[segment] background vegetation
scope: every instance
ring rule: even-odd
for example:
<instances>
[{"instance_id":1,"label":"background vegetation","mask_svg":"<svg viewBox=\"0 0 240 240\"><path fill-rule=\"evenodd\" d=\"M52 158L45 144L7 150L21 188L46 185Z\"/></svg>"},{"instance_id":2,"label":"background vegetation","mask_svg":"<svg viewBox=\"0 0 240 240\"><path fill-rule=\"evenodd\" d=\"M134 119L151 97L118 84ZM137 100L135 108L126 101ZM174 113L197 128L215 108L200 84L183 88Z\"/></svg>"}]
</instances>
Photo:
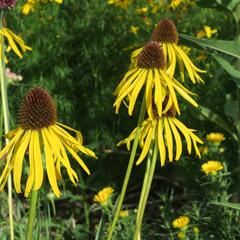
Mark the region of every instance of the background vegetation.
<instances>
[{"instance_id":1,"label":"background vegetation","mask_svg":"<svg viewBox=\"0 0 240 240\"><path fill-rule=\"evenodd\" d=\"M160 19L168 17L174 20L180 33L195 36L207 26L217 30L210 39L235 40L238 35L238 19L236 13L240 1L183 1L176 7L170 5L172 1L157 1L145 0L133 1L124 9L104 0L67 0L60 4L53 2L44 3L39 1L34 11L25 16L21 12L21 7L26 1L19 0L16 8L6 13L6 25L21 36L33 48L32 52L25 54L23 59L19 59L12 55L8 55L9 62L7 66L13 71L23 76L23 81L16 83L10 83L9 90L11 120L11 128L17 127L17 114L19 103L26 92L33 87L38 86L44 87L52 94L58 110L58 120L74 127L82 132L85 144L96 152L98 160L87 159L92 173L89 177L77 170L82 179L76 188L66 181L61 186L63 190L61 198L56 199L46 183L40 194L37 221L35 232L36 239L94 239L101 216L101 207L93 202L93 196L104 187L111 186L115 190L112 199L113 205L121 188L129 156L125 147L117 148L116 143L127 136L136 125L137 117L129 117L123 107L116 116L112 107L114 99L112 93L128 68L132 51L148 41L154 26ZM182 102L183 110L182 119L190 127L198 130L198 134L204 140L209 132L222 132L225 136L225 140L217 145L205 141L208 151L201 159L190 156L183 156L179 162L168 163L165 168L157 167L145 216L142 239L226 239L240 239L239 210L212 204L215 202L239 202L239 166L240 160L238 154L239 142L233 139L233 134L238 135L237 131L239 122L239 77L233 77L221 66L212 55L215 51L182 38L180 42L192 48L189 54L194 63L208 72L202 76L206 84L193 85L186 81L186 85L194 92L198 93L197 99L200 105L214 111L214 114L202 108L196 112L191 111L186 103ZM144 171L144 163L138 167L134 167L124 206L129 211L129 215L121 220L117 227L118 231L114 236L116 240L131 239L132 229ZM28 207L28 200L21 195L14 194L16 239L23 239L27 221ZM6 192L1 192L0 197L0 239L8 239L8 217ZM218 160L224 164L224 169L216 175L205 175L201 170L201 165L210 159ZM180 215L187 215L191 219L184 237L178 234L181 230L173 228L172 221ZM114 206L109 206L104 210L108 213L104 223L106 232ZM233 65L237 65L236 55L228 54L223 57ZM236 49L240 49L240 45L236 43Z\"/></svg>"}]
</instances>

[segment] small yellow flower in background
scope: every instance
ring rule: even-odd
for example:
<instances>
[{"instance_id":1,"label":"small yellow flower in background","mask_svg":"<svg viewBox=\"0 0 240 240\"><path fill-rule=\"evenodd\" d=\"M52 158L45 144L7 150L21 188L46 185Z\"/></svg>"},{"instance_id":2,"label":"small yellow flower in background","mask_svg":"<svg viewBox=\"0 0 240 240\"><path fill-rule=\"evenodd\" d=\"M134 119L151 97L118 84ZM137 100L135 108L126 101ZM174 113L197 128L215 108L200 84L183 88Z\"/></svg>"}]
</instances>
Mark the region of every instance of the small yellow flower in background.
<instances>
[{"instance_id":1,"label":"small yellow flower in background","mask_svg":"<svg viewBox=\"0 0 240 240\"><path fill-rule=\"evenodd\" d=\"M128 217L129 213L128 210L121 210L119 214L120 217L124 218Z\"/></svg>"},{"instance_id":2,"label":"small yellow flower in background","mask_svg":"<svg viewBox=\"0 0 240 240\"><path fill-rule=\"evenodd\" d=\"M199 151L202 155L207 154L209 149L208 148L207 146L199 146Z\"/></svg>"},{"instance_id":3,"label":"small yellow flower in background","mask_svg":"<svg viewBox=\"0 0 240 240\"><path fill-rule=\"evenodd\" d=\"M199 31L196 36L198 38L202 38L204 37L211 38L213 34L217 33L217 29L210 29L212 28L208 26L204 26L203 29L204 30Z\"/></svg>"},{"instance_id":4,"label":"small yellow flower in background","mask_svg":"<svg viewBox=\"0 0 240 240\"><path fill-rule=\"evenodd\" d=\"M189 217L185 216L181 216L179 217L172 222L173 227L176 228L183 228L188 225L190 221Z\"/></svg>"},{"instance_id":5,"label":"small yellow flower in background","mask_svg":"<svg viewBox=\"0 0 240 240\"><path fill-rule=\"evenodd\" d=\"M0 34L6 38L8 46L7 51L8 52L12 50L19 58L23 58L23 56L21 52L22 51L24 54L26 51L30 51L33 49L31 48L25 44L24 40L15 34L10 30L7 28L4 27L0 29ZM1 54L0 52L0 57L2 58ZM21 50L20 52L19 47Z\"/></svg>"},{"instance_id":6,"label":"small yellow flower in background","mask_svg":"<svg viewBox=\"0 0 240 240\"><path fill-rule=\"evenodd\" d=\"M17 193L21 193L21 180L25 153L29 151L29 155L27 164L29 167L28 176L25 189L25 196L27 197L31 191L40 189L42 185L45 171L47 172L48 179L53 191L58 198L61 194L58 185L57 180L62 180L61 167L66 168L67 173L71 181L75 186L78 179L77 173L75 172L70 163L67 153L67 150L84 170L87 174L91 173L83 161L76 153L81 152L89 156L96 158L95 154L89 149L83 146L82 143L83 139L81 133L61 123L57 122L57 114L55 106L49 94L41 88L34 88L28 92L23 100L19 110L18 118L19 120L19 127L9 132L6 137L10 139L9 143L4 147L0 153L0 159L4 159L5 163L5 166L0 177L0 191L2 191L7 181L10 172L13 171L13 181ZM76 138L70 135L65 129L73 132L76 134Z\"/></svg>"},{"instance_id":7,"label":"small yellow flower in background","mask_svg":"<svg viewBox=\"0 0 240 240\"><path fill-rule=\"evenodd\" d=\"M197 235L199 234L199 228L198 227L194 227L193 230L194 234Z\"/></svg>"},{"instance_id":8,"label":"small yellow flower in background","mask_svg":"<svg viewBox=\"0 0 240 240\"><path fill-rule=\"evenodd\" d=\"M148 12L148 7L144 7L142 8L137 8L136 11L138 14L144 14Z\"/></svg>"},{"instance_id":9,"label":"small yellow flower in background","mask_svg":"<svg viewBox=\"0 0 240 240\"><path fill-rule=\"evenodd\" d=\"M214 176L217 172L218 171L222 170L224 168L222 163L218 161L212 160L211 160L206 163L202 164L201 169L205 174L214 174Z\"/></svg>"},{"instance_id":10,"label":"small yellow flower in background","mask_svg":"<svg viewBox=\"0 0 240 240\"><path fill-rule=\"evenodd\" d=\"M28 0L21 8L21 10L24 15L28 15L30 12L34 12L35 10L36 0Z\"/></svg>"},{"instance_id":11,"label":"small yellow flower in background","mask_svg":"<svg viewBox=\"0 0 240 240\"><path fill-rule=\"evenodd\" d=\"M180 239L184 239L186 236L185 232L182 231L178 233L178 238Z\"/></svg>"},{"instance_id":12,"label":"small yellow flower in background","mask_svg":"<svg viewBox=\"0 0 240 240\"><path fill-rule=\"evenodd\" d=\"M94 196L93 201L102 204L100 205L105 205L107 204L109 199L114 191L114 189L110 187L105 187Z\"/></svg>"},{"instance_id":13,"label":"small yellow flower in background","mask_svg":"<svg viewBox=\"0 0 240 240\"><path fill-rule=\"evenodd\" d=\"M139 27L137 26L133 26L133 24L130 28L130 32L131 32L136 35L138 33L139 29Z\"/></svg>"},{"instance_id":14,"label":"small yellow flower in background","mask_svg":"<svg viewBox=\"0 0 240 240\"><path fill-rule=\"evenodd\" d=\"M114 5L123 9L127 9L132 2L132 0L108 0L108 4L110 5Z\"/></svg>"},{"instance_id":15,"label":"small yellow flower in background","mask_svg":"<svg viewBox=\"0 0 240 240\"><path fill-rule=\"evenodd\" d=\"M171 2L169 6L171 8L174 10L184 1L181 0L171 0Z\"/></svg>"},{"instance_id":16,"label":"small yellow flower in background","mask_svg":"<svg viewBox=\"0 0 240 240\"><path fill-rule=\"evenodd\" d=\"M212 143L218 144L220 143L224 140L225 140L224 134L220 133L211 133L206 136L206 140Z\"/></svg>"},{"instance_id":17,"label":"small yellow flower in background","mask_svg":"<svg viewBox=\"0 0 240 240\"><path fill-rule=\"evenodd\" d=\"M152 25L152 23L151 19L145 16L142 17L144 23L148 26Z\"/></svg>"}]
</instances>

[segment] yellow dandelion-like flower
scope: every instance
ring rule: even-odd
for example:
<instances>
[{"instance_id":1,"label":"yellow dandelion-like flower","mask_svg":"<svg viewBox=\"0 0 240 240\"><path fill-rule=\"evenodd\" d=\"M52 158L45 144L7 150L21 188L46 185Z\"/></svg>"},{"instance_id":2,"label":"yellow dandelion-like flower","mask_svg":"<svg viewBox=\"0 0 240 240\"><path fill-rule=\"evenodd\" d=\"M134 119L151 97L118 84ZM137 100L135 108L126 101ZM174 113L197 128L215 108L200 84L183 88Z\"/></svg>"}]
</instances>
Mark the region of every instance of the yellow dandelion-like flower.
<instances>
[{"instance_id":1,"label":"yellow dandelion-like flower","mask_svg":"<svg viewBox=\"0 0 240 240\"><path fill-rule=\"evenodd\" d=\"M27 197L32 190L38 190L42 185L45 170L46 170L49 182L56 196L59 197L61 193L58 187L57 180L62 180L61 169L62 165L65 168L72 183L76 186L76 182L78 181L78 177L71 165L66 150L67 150L86 172L87 174L91 173L83 161L77 154L79 151L91 157L96 157L92 151L82 145L82 138L81 133L56 121L57 116L55 106L51 98L47 92L41 88L35 88L29 91L23 100L19 110L19 127L6 135L12 140L4 147L0 153L0 159L4 159L6 163L0 178L0 190L3 190L9 175L12 170L13 172L13 181L17 193L21 193L21 178L25 153L29 153L28 161L29 169L25 190L25 196ZM75 132L77 136L76 139L68 133L65 129Z\"/></svg>"},{"instance_id":2,"label":"yellow dandelion-like flower","mask_svg":"<svg viewBox=\"0 0 240 240\"><path fill-rule=\"evenodd\" d=\"M10 30L7 28L4 27L0 29L0 34L6 38L8 47L7 52L8 52L12 50L19 58L23 58L22 52L23 53L27 52L25 51L30 51L33 49L31 48L25 44L24 40L15 34ZM2 59L2 53L1 51L0 56ZM19 49L20 47L21 51Z\"/></svg>"},{"instance_id":3,"label":"yellow dandelion-like flower","mask_svg":"<svg viewBox=\"0 0 240 240\"><path fill-rule=\"evenodd\" d=\"M225 140L224 134L220 133L211 133L206 136L206 140L212 143L218 144L220 143L224 140Z\"/></svg>"},{"instance_id":4,"label":"yellow dandelion-like flower","mask_svg":"<svg viewBox=\"0 0 240 240\"><path fill-rule=\"evenodd\" d=\"M224 168L222 163L218 161L212 160L211 160L206 163L202 164L201 169L205 174L214 174L214 176L217 172L218 171L222 170Z\"/></svg>"},{"instance_id":5,"label":"yellow dandelion-like flower","mask_svg":"<svg viewBox=\"0 0 240 240\"><path fill-rule=\"evenodd\" d=\"M172 222L173 227L176 228L182 228L186 227L189 223L190 221L189 217L185 216L181 216L179 217Z\"/></svg>"},{"instance_id":6,"label":"yellow dandelion-like flower","mask_svg":"<svg viewBox=\"0 0 240 240\"><path fill-rule=\"evenodd\" d=\"M197 38L201 38L206 37L210 39L211 37L212 39L212 35L216 33L217 33L217 29L211 29L211 27L209 26L205 26L204 25L203 30L199 31L196 36Z\"/></svg>"},{"instance_id":7,"label":"yellow dandelion-like flower","mask_svg":"<svg viewBox=\"0 0 240 240\"><path fill-rule=\"evenodd\" d=\"M144 7L142 8L137 8L136 11L138 14L144 14L148 12L148 7Z\"/></svg>"},{"instance_id":8,"label":"yellow dandelion-like flower","mask_svg":"<svg viewBox=\"0 0 240 240\"><path fill-rule=\"evenodd\" d=\"M122 210L119 212L119 216L122 218L124 218L128 217L129 213L128 210Z\"/></svg>"},{"instance_id":9,"label":"yellow dandelion-like flower","mask_svg":"<svg viewBox=\"0 0 240 240\"><path fill-rule=\"evenodd\" d=\"M100 205L105 205L107 204L109 199L114 191L114 189L110 187L105 187L94 196L93 201L102 204Z\"/></svg>"},{"instance_id":10,"label":"yellow dandelion-like flower","mask_svg":"<svg viewBox=\"0 0 240 240\"><path fill-rule=\"evenodd\" d=\"M114 5L123 9L127 9L132 2L132 0L108 0L108 4L113 5Z\"/></svg>"},{"instance_id":11,"label":"yellow dandelion-like flower","mask_svg":"<svg viewBox=\"0 0 240 240\"><path fill-rule=\"evenodd\" d=\"M207 72L196 67L182 48L178 46L179 36L175 25L172 20L167 18L160 21L157 25L153 31L152 36L152 41L156 41L162 44L163 51L166 58L166 66L167 72L170 77L173 77L174 75L177 62L178 62L182 80L184 81L185 77L185 68L190 78L193 83L203 82L203 80L198 73L203 73ZM131 58L134 63L136 58L139 53L141 49L136 49L132 54Z\"/></svg>"},{"instance_id":12,"label":"yellow dandelion-like flower","mask_svg":"<svg viewBox=\"0 0 240 240\"><path fill-rule=\"evenodd\" d=\"M34 12L35 10L36 2L37 4L36 0L29 0L21 7L21 11L24 15L28 15L30 12Z\"/></svg>"},{"instance_id":13,"label":"yellow dandelion-like flower","mask_svg":"<svg viewBox=\"0 0 240 240\"><path fill-rule=\"evenodd\" d=\"M175 91L180 95L186 100L194 106L197 107L198 105L193 99L190 95L195 95L188 90L175 79L167 74L165 70L166 65L165 61L165 57L162 49L159 43L155 42L150 42L138 53L137 60L137 66L129 70L125 75L113 94L116 96L116 101L115 99L114 105L116 113L118 113L121 104L125 98L129 99L128 111L129 115L132 115L136 100L140 92L145 84L145 96L148 115L153 119L153 103L157 106L158 115L161 116L164 111L167 112L162 106L164 105L167 109L173 104L176 109L177 113L180 114L180 111ZM165 100L167 95L169 95L168 100L166 105L162 104Z\"/></svg>"},{"instance_id":14,"label":"yellow dandelion-like flower","mask_svg":"<svg viewBox=\"0 0 240 240\"><path fill-rule=\"evenodd\" d=\"M160 157L161 166L164 166L166 161L166 152L168 152L168 160L172 163L174 156L173 152L174 146L173 148L175 140L176 147L175 160L179 160L181 156L182 152L182 141L180 133L184 136L187 144L187 150L189 154L191 154L193 145L197 156L200 157L200 153L198 149L197 143L204 143L194 134L195 130L189 129L181 122L175 117L175 111L173 106L169 107L167 111L161 118L155 112L154 119L149 118L144 121L141 128L140 136L139 140L139 144L142 149L142 151L136 163L137 166L144 160L148 153L151 146L152 140L157 141ZM135 128L127 138L119 142L118 145L126 144L129 151L130 149L130 144L135 138L136 133L137 129Z\"/></svg>"}]
</instances>

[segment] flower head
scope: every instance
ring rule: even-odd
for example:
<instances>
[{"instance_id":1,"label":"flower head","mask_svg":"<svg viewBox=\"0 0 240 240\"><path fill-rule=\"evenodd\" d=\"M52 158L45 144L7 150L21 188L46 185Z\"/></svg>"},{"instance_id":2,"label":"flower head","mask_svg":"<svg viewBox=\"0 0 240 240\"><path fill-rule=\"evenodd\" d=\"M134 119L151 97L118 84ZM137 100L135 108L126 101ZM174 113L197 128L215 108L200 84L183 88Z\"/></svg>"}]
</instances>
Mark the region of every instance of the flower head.
<instances>
[{"instance_id":1,"label":"flower head","mask_svg":"<svg viewBox=\"0 0 240 240\"><path fill-rule=\"evenodd\" d=\"M36 0L27 0L27 1L21 8L21 10L24 15L28 15L30 12L34 12L35 11L35 7L37 3Z\"/></svg>"},{"instance_id":2,"label":"flower head","mask_svg":"<svg viewBox=\"0 0 240 240\"><path fill-rule=\"evenodd\" d=\"M158 147L160 153L160 158L161 166L164 166L166 161L166 153L168 153L168 159L171 163L174 157L173 150L174 140L176 144L175 160L179 160L181 156L182 152L182 140L180 134L181 133L184 137L186 141L188 153L191 154L192 150L192 143L198 157L200 157L200 153L197 146L197 143L203 143L194 133L195 130L189 129L175 117L176 111L171 103L165 103L166 105L165 110L161 118L155 110L154 119L149 118L144 121L141 128L140 136L139 140L139 144L142 149L142 151L136 163L138 165L144 160L148 153L151 145L152 141L157 141ZM128 137L118 143L118 146L123 144L127 145L128 150L130 150L130 144L134 139L136 135L136 129L134 129Z\"/></svg>"},{"instance_id":3,"label":"flower head","mask_svg":"<svg viewBox=\"0 0 240 240\"><path fill-rule=\"evenodd\" d=\"M179 217L172 222L173 227L176 228L182 228L186 227L189 223L190 221L189 217L185 216L181 216Z\"/></svg>"},{"instance_id":4,"label":"flower head","mask_svg":"<svg viewBox=\"0 0 240 240\"><path fill-rule=\"evenodd\" d=\"M152 41L146 44L144 48L140 49L136 54L137 56L135 62L136 62L136 66L132 68L127 72L122 80L115 90L114 95L116 95L116 99L114 105L116 108L116 113L118 113L121 104L125 98L129 98L129 102L128 111L129 115L132 115L136 100L140 92L145 84L145 97L148 115L153 119L153 105L156 105L157 110L160 117L164 111L163 107L168 106L173 104L175 108L177 113L180 114L180 111L175 91L176 91L186 100L194 106L197 107L197 104L190 95L195 95L188 90L175 79L167 74L165 70L166 66L166 60L161 44ZM167 105L163 104L166 100L169 104Z\"/></svg>"},{"instance_id":5,"label":"flower head","mask_svg":"<svg viewBox=\"0 0 240 240\"><path fill-rule=\"evenodd\" d=\"M102 204L100 205L105 205L107 204L109 199L114 191L114 189L110 187L105 187L94 196L93 201Z\"/></svg>"},{"instance_id":6,"label":"flower head","mask_svg":"<svg viewBox=\"0 0 240 240\"><path fill-rule=\"evenodd\" d=\"M67 150L86 172L87 174L91 173L81 158L77 154L79 151L92 157L96 157L92 151L82 145L82 138L81 133L69 127L57 122L57 114L55 106L51 98L47 92L41 88L34 88L28 92L23 100L19 110L19 127L6 135L11 141L4 147L0 153L0 158L4 158L6 162L2 173L0 177L0 191L4 188L9 174L13 170L13 179L15 188L17 193L21 193L21 179L25 153L29 153L28 161L29 169L25 190L25 196L27 197L32 190L38 190L42 185L45 170L49 181L55 195L59 197L61 193L58 187L57 180L62 180L61 169L62 165L65 168L72 183L76 186L76 182L78 181L78 177L71 165L66 150ZM68 133L65 129L75 132L77 136L76 139Z\"/></svg>"},{"instance_id":7,"label":"flower head","mask_svg":"<svg viewBox=\"0 0 240 240\"><path fill-rule=\"evenodd\" d=\"M0 9L8 8L12 8L13 7L16 5L17 0L0 0Z\"/></svg>"},{"instance_id":8,"label":"flower head","mask_svg":"<svg viewBox=\"0 0 240 240\"><path fill-rule=\"evenodd\" d=\"M133 26L133 24L130 28L130 32L131 32L136 35L138 33L139 29L139 27L137 26Z\"/></svg>"},{"instance_id":9,"label":"flower head","mask_svg":"<svg viewBox=\"0 0 240 240\"><path fill-rule=\"evenodd\" d=\"M221 133L211 133L206 136L206 140L212 143L217 144L221 143L224 139L225 141L225 138L223 134Z\"/></svg>"},{"instance_id":10,"label":"flower head","mask_svg":"<svg viewBox=\"0 0 240 240\"><path fill-rule=\"evenodd\" d=\"M218 161L212 160L211 160L206 163L202 164L201 169L205 174L214 174L214 176L217 172L218 171L222 170L224 168L222 163Z\"/></svg>"},{"instance_id":11,"label":"flower head","mask_svg":"<svg viewBox=\"0 0 240 240\"><path fill-rule=\"evenodd\" d=\"M173 76L175 71L176 66L176 62L178 62L182 78L184 81L184 69L185 67L187 71L190 78L193 83L199 82L203 82L202 78L200 77L198 73L202 73L206 72L196 67L192 62L184 51L177 45L178 43L179 38L177 30L175 25L173 21L167 18L160 21L159 22L153 31L152 36L152 40L155 41L162 43L164 51L164 53L166 53L168 61L167 67L167 71L170 76Z\"/></svg>"}]
</instances>

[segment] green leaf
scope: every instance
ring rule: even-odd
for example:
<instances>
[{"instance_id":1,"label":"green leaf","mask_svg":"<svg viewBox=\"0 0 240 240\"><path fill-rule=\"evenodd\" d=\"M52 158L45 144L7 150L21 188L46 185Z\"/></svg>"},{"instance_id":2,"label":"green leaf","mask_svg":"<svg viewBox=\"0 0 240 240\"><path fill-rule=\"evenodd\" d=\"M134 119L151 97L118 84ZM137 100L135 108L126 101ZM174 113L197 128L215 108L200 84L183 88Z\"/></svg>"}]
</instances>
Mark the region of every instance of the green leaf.
<instances>
[{"instance_id":1,"label":"green leaf","mask_svg":"<svg viewBox=\"0 0 240 240\"><path fill-rule=\"evenodd\" d=\"M240 210L240 204L239 203L235 203L223 202L211 202L211 204L217 205L221 206L235 209Z\"/></svg>"},{"instance_id":2,"label":"green leaf","mask_svg":"<svg viewBox=\"0 0 240 240\"><path fill-rule=\"evenodd\" d=\"M200 120L208 120L214 123L226 131L231 134L234 139L234 140L238 141L238 137L237 136L234 129L224 120L217 114L211 110L205 107L201 106L199 106L197 110L199 110L196 112L200 114L193 115L196 116Z\"/></svg>"},{"instance_id":3,"label":"green leaf","mask_svg":"<svg viewBox=\"0 0 240 240\"><path fill-rule=\"evenodd\" d=\"M224 70L226 70L228 74L235 78L238 78L236 79L231 79L239 86L240 86L240 81L238 80L237 79L239 79L240 79L240 71L236 69L226 60L220 56L216 54L212 54L212 55L215 59L221 66Z\"/></svg>"},{"instance_id":4,"label":"green leaf","mask_svg":"<svg viewBox=\"0 0 240 240\"><path fill-rule=\"evenodd\" d=\"M240 46L239 41L235 41L219 40L200 39L199 39L195 37L189 36L185 34L180 34L180 37L185 39L191 42L195 43L200 46L204 48L207 48L221 52L235 57L240 58Z\"/></svg>"},{"instance_id":5,"label":"green leaf","mask_svg":"<svg viewBox=\"0 0 240 240\"><path fill-rule=\"evenodd\" d=\"M232 101L227 101L224 106L224 108L225 114L232 118L236 123L238 120L238 114L239 108L238 101L236 100L230 100Z\"/></svg>"}]
</instances>

